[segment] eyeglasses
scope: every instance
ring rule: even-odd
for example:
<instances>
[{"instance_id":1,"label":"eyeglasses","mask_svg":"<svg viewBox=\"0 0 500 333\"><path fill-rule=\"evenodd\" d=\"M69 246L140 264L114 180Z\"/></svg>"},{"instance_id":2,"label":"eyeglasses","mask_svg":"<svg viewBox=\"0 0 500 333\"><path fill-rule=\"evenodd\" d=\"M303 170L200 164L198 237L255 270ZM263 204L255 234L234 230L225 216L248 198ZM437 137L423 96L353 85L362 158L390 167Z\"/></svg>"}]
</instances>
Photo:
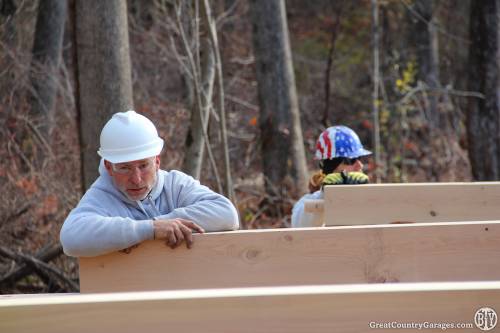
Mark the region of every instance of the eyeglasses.
<instances>
[{"instance_id":1,"label":"eyeglasses","mask_svg":"<svg viewBox=\"0 0 500 333\"><path fill-rule=\"evenodd\" d=\"M135 165L131 164L118 164L120 165L114 164L112 165L113 171L121 175L131 175L136 167L142 175L148 172L154 167L155 163L154 159L150 159L152 160L146 160L139 163Z\"/></svg>"},{"instance_id":2,"label":"eyeglasses","mask_svg":"<svg viewBox=\"0 0 500 333\"><path fill-rule=\"evenodd\" d=\"M346 165L353 165L360 159L358 158L343 158L343 159L342 163Z\"/></svg>"}]
</instances>

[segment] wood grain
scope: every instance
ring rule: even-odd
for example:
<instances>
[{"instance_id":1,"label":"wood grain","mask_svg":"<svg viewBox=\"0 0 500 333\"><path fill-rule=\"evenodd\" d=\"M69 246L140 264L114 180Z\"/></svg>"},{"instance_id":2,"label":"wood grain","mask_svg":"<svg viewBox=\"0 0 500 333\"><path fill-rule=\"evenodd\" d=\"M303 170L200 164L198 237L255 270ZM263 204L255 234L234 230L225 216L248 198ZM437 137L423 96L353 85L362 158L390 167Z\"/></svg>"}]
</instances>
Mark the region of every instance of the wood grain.
<instances>
[{"instance_id":1,"label":"wood grain","mask_svg":"<svg viewBox=\"0 0 500 333\"><path fill-rule=\"evenodd\" d=\"M400 225L386 225L243 231L195 235L194 247L190 250L183 247L173 250L167 247L160 241L147 241L129 254L119 252L97 257L80 259L80 289L82 293L103 292L245 287L367 283L388 282L486 281L500 280L500 221L468 222Z\"/></svg>"},{"instance_id":2,"label":"wood grain","mask_svg":"<svg viewBox=\"0 0 500 333\"><path fill-rule=\"evenodd\" d=\"M500 310L500 282L451 283L387 284L254 288L151 292L52 296L0 300L0 332L18 333L33 332L43 333L116 332L122 333L133 332L256 332L374 332L369 323L466 323L473 325L475 311L485 306ZM480 330L476 328L459 330L463 332L476 332Z\"/></svg>"},{"instance_id":3,"label":"wood grain","mask_svg":"<svg viewBox=\"0 0 500 333\"><path fill-rule=\"evenodd\" d=\"M360 225L409 222L433 222L466 221L500 220L500 182L478 182L474 183L438 183L388 184L344 185L326 186L324 196L324 213L326 225Z\"/></svg>"}]
</instances>

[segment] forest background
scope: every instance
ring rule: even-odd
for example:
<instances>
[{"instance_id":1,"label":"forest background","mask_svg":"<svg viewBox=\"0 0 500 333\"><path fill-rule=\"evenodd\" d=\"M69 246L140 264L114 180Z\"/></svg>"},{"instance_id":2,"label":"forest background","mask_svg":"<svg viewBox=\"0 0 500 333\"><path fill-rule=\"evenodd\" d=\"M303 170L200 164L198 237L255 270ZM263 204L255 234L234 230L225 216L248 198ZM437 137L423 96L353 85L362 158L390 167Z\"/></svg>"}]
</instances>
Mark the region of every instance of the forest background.
<instances>
[{"instance_id":1,"label":"forest background","mask_svg":"<svg viewBox=\"0 0 500 333\"><path fill-rule=\"evenodd\" d=\"M98 160L97 151L100 129L113 113L133 109L152 119L166 143L162 157L162 169L181 169L230 198L238 208L243 229L289 227L292 204L307 190L307 179L318 167L313 157L316 138L326 127L340 123L356 130L366 147L375 153L365 167L373 182L432 182L494 180L500 179L499 64L498 39L500 10L496 1L444 0L207 0L179 1L157 0L1 0L0 5L0 213L0 293L78 291L78 265L76 259L62 255L58 237L64 219L96 177Z\"/></svg>"}]
</instances>

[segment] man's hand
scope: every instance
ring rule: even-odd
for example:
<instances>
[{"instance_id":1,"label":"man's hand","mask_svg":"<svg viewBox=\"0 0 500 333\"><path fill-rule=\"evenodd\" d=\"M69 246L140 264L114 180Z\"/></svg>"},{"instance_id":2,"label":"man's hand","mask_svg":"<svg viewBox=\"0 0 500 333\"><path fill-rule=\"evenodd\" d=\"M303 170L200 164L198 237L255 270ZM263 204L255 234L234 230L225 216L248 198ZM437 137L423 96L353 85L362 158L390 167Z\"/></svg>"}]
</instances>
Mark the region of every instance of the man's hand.
<instances>
[{"instance_id":1,"label":"man's hand","mask_svg":"<svg viewBox=\"0 0 500 333\"><path fill-rule=\"evenodd\" d=\"M154 235L155 239L165 239L167 245L174 249L179 245L185 240L188 248L191 248L193 243L192 232L204 233L203 228L191 221L184 219L178 218L173 219L163 220L153 220L154 231Z\"/></svg>"}]
</instances>

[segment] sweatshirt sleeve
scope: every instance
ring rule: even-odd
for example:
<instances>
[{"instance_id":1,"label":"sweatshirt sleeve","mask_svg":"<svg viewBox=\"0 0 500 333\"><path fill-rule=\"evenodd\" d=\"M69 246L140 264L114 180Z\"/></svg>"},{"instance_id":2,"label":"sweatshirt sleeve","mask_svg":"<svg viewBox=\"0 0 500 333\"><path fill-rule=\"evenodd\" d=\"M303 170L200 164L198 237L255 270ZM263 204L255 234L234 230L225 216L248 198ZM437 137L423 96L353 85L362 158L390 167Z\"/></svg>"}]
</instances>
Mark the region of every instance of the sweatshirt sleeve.
<instances>
[{"instance_id":1,"label":"sweatshirt sleeve","mask_svg":"<svg viewBox=\"0 0 500 333\"><path fill-rule=\"evenodd\" d=\"M233 204L225 197L209 189L190 176L177 171L171 171L172 175L164 184L165 189L172 193L173 204L175 208L168 214L159 217L163 219L180 218L190 220L201 226L206 232L236 230L239 228L239 220L237 212Z\"/></svg>"},{"instance_id":2,"label":"sweatshirt sleeve","mask_svg":"<svg viewBox=\"0 0 500 333\"><path fill-rule=\"evenodd\" d=\"M305 212L304 209L304 204L305 200L315 199L319 199L323 198L323 191L316 191L315 193L309 194L304 195L294 206L292 210L292 214L291 223L293 228L308 227L314 227L313 223L315 218L314 214Z\"/></svg>"},{"instance_id":3,"label":"sweatshirt sleeve","mask_svg":"<svg viewBox=\"0 0 500 333\"><path fill-rule=\"evenodd\" d=\"M128 217L110 216L120 214L112 214L107 207L116 207L116 203L99 190L90 189L84 196L76 208L72 210L63 225L60 234L60 240L66 255L77 257L95 256L127 248L148 239L153 239L154 235L152 220L135 220Z\"/></svg>"}]
</instances>

